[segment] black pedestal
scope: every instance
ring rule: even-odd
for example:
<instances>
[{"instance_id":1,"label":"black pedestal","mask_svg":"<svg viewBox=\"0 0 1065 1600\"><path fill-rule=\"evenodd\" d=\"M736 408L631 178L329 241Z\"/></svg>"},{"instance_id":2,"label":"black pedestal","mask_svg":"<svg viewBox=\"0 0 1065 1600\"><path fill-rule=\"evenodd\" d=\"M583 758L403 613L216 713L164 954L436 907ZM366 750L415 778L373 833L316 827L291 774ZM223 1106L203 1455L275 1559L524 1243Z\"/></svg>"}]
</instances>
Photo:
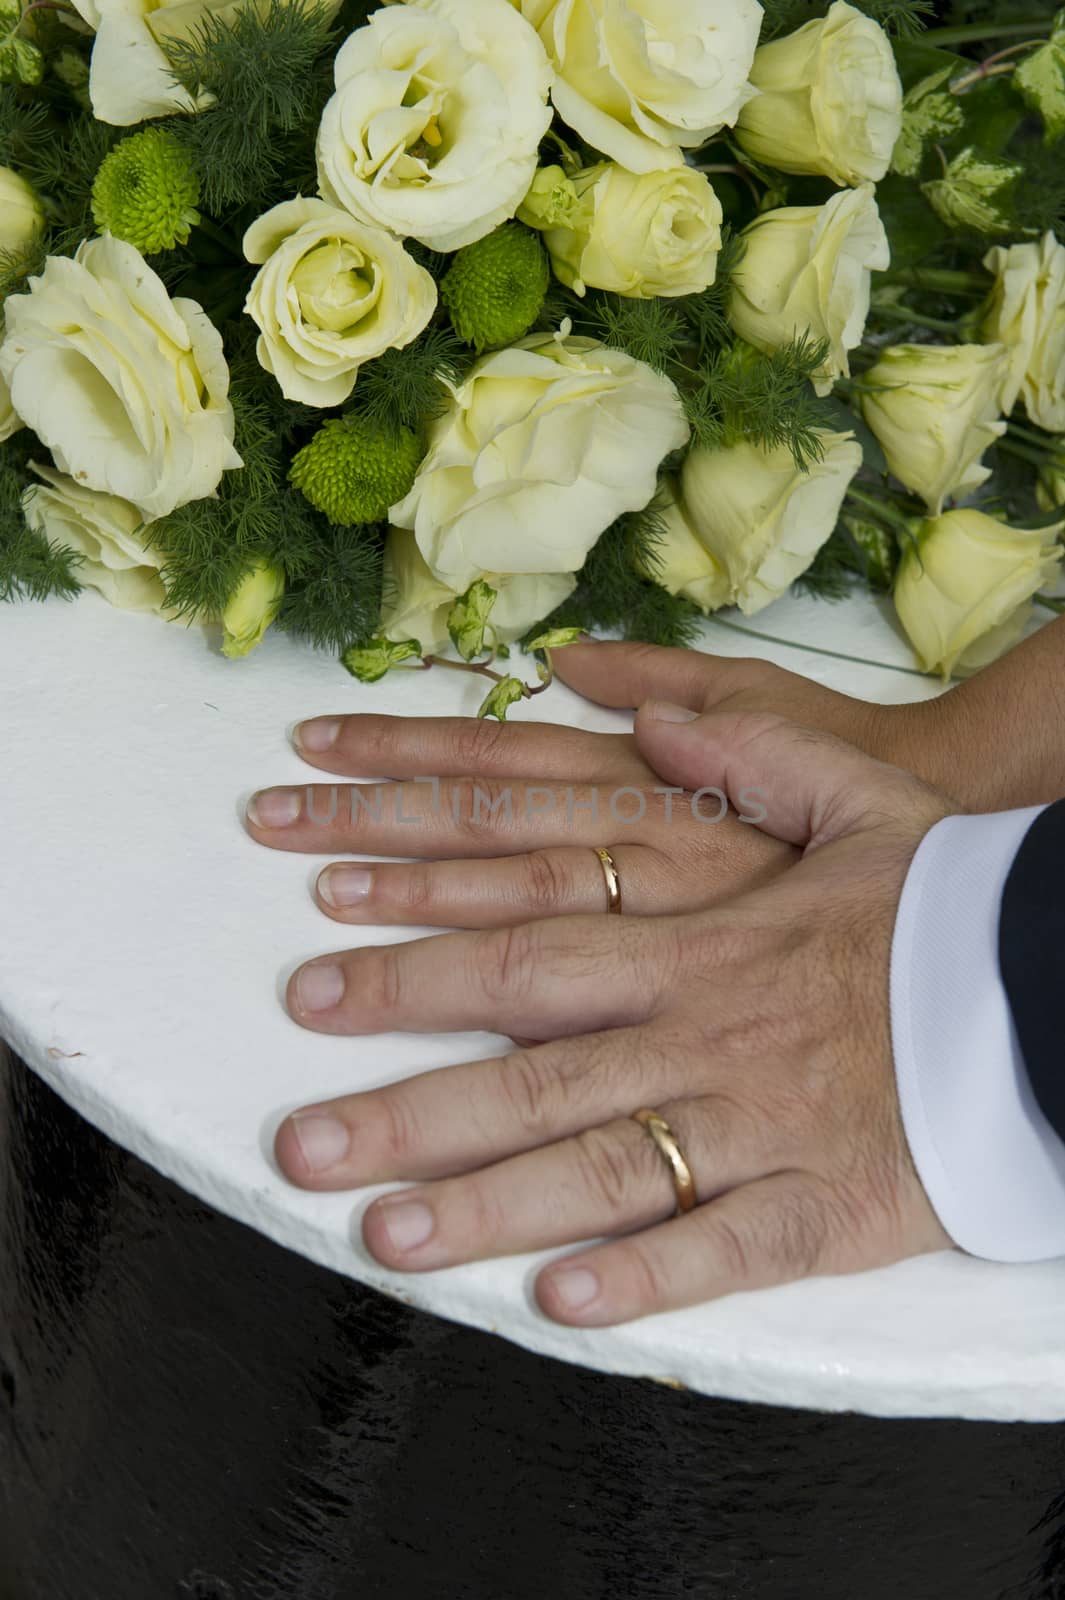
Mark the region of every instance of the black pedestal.
<instances>
[{"instance_id":1,"label":"black pedestal","mask_svg":"<svg viewBox=\"0 0 1065 1600\"><path fill-rule=\"evenodd\" d=\"M1065 1595L1065 1427L876 1420L740 1405L568 1366L414 1310L313 1266L201 1205L93 1130L12 1059L0 1071L0 1600L682 1600L1061 1600Z\"/></svg>"}]
</instances>

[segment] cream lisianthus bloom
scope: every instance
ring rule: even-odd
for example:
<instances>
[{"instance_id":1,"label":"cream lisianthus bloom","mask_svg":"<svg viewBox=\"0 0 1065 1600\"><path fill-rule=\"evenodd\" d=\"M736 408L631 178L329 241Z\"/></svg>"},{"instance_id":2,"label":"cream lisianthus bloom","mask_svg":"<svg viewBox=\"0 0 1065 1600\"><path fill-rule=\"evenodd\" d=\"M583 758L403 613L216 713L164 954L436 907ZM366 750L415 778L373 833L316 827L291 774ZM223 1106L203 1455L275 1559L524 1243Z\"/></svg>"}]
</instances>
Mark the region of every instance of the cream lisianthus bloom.
<instances>
[{"instance_id":1,"label":"cream lisianthus bloom","mask_svg":"<svg viewBox=\"0 0 1065 1600\"><path fill-rule=\"evenodd\" d=\"M885 350L877 364L862 377L862 409L866 421L881 443L891 472L910 490L924 499L933 516L940 514L945 499L978 488L991 474L981 461L985 452L1007 429L1001 417L1001 396L1009 366L1009 354L1001 344L944 346L900 345Z\"/></svg>"},{"instance_id":2,"label":"cream lisianthus bloom","mask_svg":"<svg viewBox=\"0 0 1065 1600\"><path fill-rule=\"evenodd\" d=\"M352 392L360 366L391 348L402 348L418 337L431 319L437 304L436 283L393 236L317 199L299 198L277 205L254 222L244 235L243 248L249 261L263 264L250 289L244 309L261 330L256 352L262 366L275 376L285 398L318 407L340 405Z\"/></svg>"},{"instance_id":3,"label":"cream lisianthus bloom","mask_svg":"<svg viewBox=\"0 0 1065 1600\"><path fill-rule=\"evenodd\" d=\"M1030 420L1050 432L1065 433L1065 248L1050 231L1042 241L995 248L987 256L984 263L997 279L983 327L984 338L1004 345L1010 353L1010 364L1000 403L1007 416L1022 395Z\"/></svg>"},{"instance_id":4,"label":"cream lisianthus bloom","mask_svg":"<svg viewBox=\"0 0 1065 1600\"><path fill-rule=\"evenodd\" d=\"M636 175L613 163L602 163L572 176L573 205L564 225L545 228L543 235L557 278L583 296L588 286L636 298L676 297L701 292L714 283L721 244L722 207L707 177L686 166ZM537 227L535 200L527 200L519 215Z\"/></svg>"},{"instance_id":5,"label":"cream lisianthus bloom","mask_svg":"<svg viewBox=\"0 0 1065 1600\"><path fill-rule=\"evenodd\" d=\"M648 574L671 594L687 597L708 614L732 602L734 598L733 587L723 564L700 537L677 481L664 478L655 507L660 535L655 547L655 558Z\"/></svg>"},{"instance_id":6,"label":"cream lisianthus bloom","mask_svg":"<svg viewBox=\"0 0 1065 1600\"><path fill-rule=\"evenodd\" d=\"M162 282L132 245L107 235L82 243L73 259L50 256L41 275L30 279L30 291L6 300L7 333L0 350L0 376L9 383L14 409L52 451L57 465L81 484L133 502L147 520L164 516L178 506L214 493L223 472L243 465L233 446L234 416L227 396L229 377L219 333L195 300L170 299Z\"/></svg>"},{"instance_id":7,"label":"cream lisianthus bloom","mask_svg":"<svg viewBox=\"0 0 1065 1600\"><path fill-rule=\"evenodd\" d=\"M675 385L647 365L591 339L570 337L563 334L530 336L479 361L453 393L448 410L431 426L430 447L409 494L390 513L394 525L415 530L419 549L433 573L460 593L484 572L552 573L577 571L600 534L624 511L644 508L655 493L658 466L665 455L686 443L690 432Z\"/></svg>"},{"instance_id":8,"label":"cream lisianthus bloom","mask_svg":"<svg viewBox=\"0 0 1065 1600\"><path fill-rule=\"evenodd\" d=\"M1063 553L1056 539L1061 530L1017 531L979 511L960 508L927 521L917 532L916 543L904 552L896 579L895 602L897 613L924 671L941 673L944 678L980 669L1017 642L1029 618L1031 597L1056 581Z\"/></svg>"},{"instance_id":9,"label":"cream lisianthus bloom","mask_svg":"<svg viewBox=\"0 0 1065 1600\"><path fill-rule=\"evenodd\" d=\"M736 129L737 141L754 159L788 173L826 175L842 187L880 181L887 173L902 126L902 88L891 43L881 26L844 0L836 0L824 18L813 20L790 35L759 47L755 57L750 80L759 93L742 108Z\"/></svg>"},{"instance_id":10,"label":"cream lisianthus bloom","mask_svg":"<svg viewBox=\"0 0 1065 1600\"><path fill-rule=\"evenodd\" d=\"M223 610L221 620L224 634L223 653L229 659L243 659L258 646L279 612L285 592L285 574L280 568L263 559L254 563L245 573Z\"/></svg>"},{"instance_id":11,"label":"cream lisianthus bloom","mask_svg":"<svg viewBox=\"0 0 1065 1600\"><path fill-rule=\"evenodd\" d=\"M772 351L804 334L829 343L827 358L814 379L818 394L828 394L838 377L849 375L849 352L861 342L869 312L872 272L886 270L890 264L890 244L877 207L873 186L844 190L821 207L788 207L766 212L744 230L745 253L736 272L728 316L738 334L761 351Z\"/></svg>"},{"instance_id":12,"label":"cream lisianthus bloom","mask_svg":"<svg viewBox=\"0 0 1065 1600\"><path fill-rule=\"evenodd\" d=\"M698 147L723 127L734 125L741 108L754 92L747 82L764 14L758 0L685 0L684 4L651 0L523 0L520 9L540 34L557 74L551 95L561 118L591 146L633 172L644 173L682 162L678 147Z\"/></svg>"},{"instance_id":13,"label":"cream lisianthus bloom","mask_svg":"<svg viewBox=\"0 0 1065 1600\"><path fill-rule=\"evenodd\" d=\"M15 411L11 401L10 390L2 375L0 375L0 443L9 438L24 425L21 419ZM3 327L0 323L0 341L3 336Z\"/></svg>"},{"instance_id":14,"label":"cream lisianthus bloom","mask_svg":"<svg viewBox=\"0 0 1065 1600\"><path fill-rule=\"evenodd\" d=\"M82 556L74 572L80 584L97 590L112 604L123 609L168 615L160 572L164 557L146 542L144 520L135 506L115 496L82 486L69 477L44 466L34 466L42 482L27 489L22 502L26 524L53 544L68 547Z\"/></svg>"},{"instance_id":15,"label":"cream lisianthus bloom","mask_svg":"<svg viewBox=\"0 0 1065 1600\"><path fill-rule=\"evenodd\" d=\"M37 194L21 175L9 167L0 166L0 252L18 254L28 248L42 231L44 224L44 212Z\"/></svg>"},{"instance_id":16,"label":"cream lisianthus bloom","mask_svg":"<svg viewBox=\"0 0 1065 1600\"><path fill-rule=\"evenodd\" d=\"M386 543L384 561L384 602L382 612L382 630L386 638L396 641L416 639L426 654L449 646L448 618L461 591L456 591L433 575L422 557L413 531L391 528ZM481 573L479 577L497 591L489 620L499 641L507 644L521 637L531 625L546 617L572 593L577 581L570 573L499 574Z\"/></svg>"},{"instance_id":17,"label":"cream lisianthus bloom","mask_svg":"<svg viewBox=\"0 0 1065 1600\"><path fill-rule=\"evenodd\" d=\"M412 0L377 12L348 38L334 61L336 91L323 112L317 140L319 187L324 198L356 217L442 251L453 251L480 239L514 215L535 174L538 146L552 119L547 99L552 74L540 39L507 0Z\"/></svg>"},{"instance_id":18,"label":"cream lisianthus bloom","mask_svg":"<svg viewBox=\"0 0 1065 1600\"><path fill-rule=\"evenodd\" d=\"M798 468L788 447L767 450L746 440L722 449L693 448L685 460L681 477L682 496L693 532L725 568L735 601L744 613L752 616L783 594L808 567L834 530L848 487L862 466L862 449L852 433L822 433L823 456L806 473Z\"/></svg>"}]
</instances>

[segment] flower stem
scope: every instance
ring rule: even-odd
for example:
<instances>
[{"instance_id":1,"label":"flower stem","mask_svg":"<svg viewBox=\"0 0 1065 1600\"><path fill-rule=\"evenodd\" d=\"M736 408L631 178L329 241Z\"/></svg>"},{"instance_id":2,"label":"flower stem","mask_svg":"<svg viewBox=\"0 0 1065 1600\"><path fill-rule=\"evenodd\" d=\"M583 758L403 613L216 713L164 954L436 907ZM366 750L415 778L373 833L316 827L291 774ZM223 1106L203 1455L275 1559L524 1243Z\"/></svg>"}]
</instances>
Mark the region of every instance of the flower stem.
<instances>
[{"instance_id":1,"label":"flower stem","mask_svg":"<svg viewBox=\"0 0 1065 1600\"><path fill-rule=\"evenodd\" d=\"M1042 468L1048 464L1048 456L1018 443L1007 435L997 440L997 448L1026 462L1038 468Z\"/></svg>"},{"instance_id":2,"label":"flower stem","mask_svg":"<svg viewBox=\"0 0 1065 1600\"><path fill-rule=\"evenodd\" d=\"M504 681L504 675L497 672L485 663L458 661L435 655L427 655L422 658L423 669L427 669L437 666L487 677L497 683Z\"/></svg>"},{"instance_id":3,"label":"flower stem","mask_svg":"<svg viewBox=\"0 0 1065 1600\"><path fill-rule=\"evenodd\" d=\"M937 318L913 311L903 305L875 305L871 307L871 315L886 320L910 324L936 331L950 333L959 333L961 325L959 321Z\"/></svg>"},{"instance_id":4,"label":"flower stem","mask_svg":"<svg viewBox=\"0 0 1065 1600\"><path fill-rule=\"evenodd\" d=\"M1034 598L1035 603L1042 606L1060 616L1065 614L1065 600L1041 594L1037 594Z\"/></svg>"},{"instance_id":5,"label":"flower stem","mask_svg":"<svg viewBox=\"0 0 1065 1600\"><path fill-rule=\"evenodd\" d=\"M852 485L847 492L847 498L852 500L868 512L893 527L904 533L908 540L913 534L913 518L907 517L904 513L885 501L868 494Z\"/></svg>"},{"instance_id":6,"label":"flower stem","mask_svg":"<svg viewBox=\"0 0 1065 1600\"><path fill-rule=\"evenodd\" d=\"M1042 18L1024 22L993 24L989 26L981 23L929 30L922 35L921 43L930 44L937 48L952 44L982 43L986 40L1016 37L1020 35L1048 35L1049 18Z\"/></svg>"},{"instance_id":7,"label":"flower stem","mask_svg":"<svg viewBox=\"0 0 1065 1600\"><path fill-rule=\"evenodd\" d=\"M1019 423L1010 421L1008 425L1008 434L1030 444L1037 449L1044 451L1048 456L1057 455L1059 447L1056 441L1044 435L1039 435L1032 430Z\"/></svg>"},{"instance_id":8,"label":"flower stem","mask_svg":"<svg viewBox=\"0 0 1065 1600\"><path fill-rule=\"evenodd\" d=\"M985 275L972 272L931 268L911 268L897 270L886 275L886 282L912 287L930 292L941 292L945 294L972 294L983 298L991 286L989 280Z\"/></svg>"}]
</instances>

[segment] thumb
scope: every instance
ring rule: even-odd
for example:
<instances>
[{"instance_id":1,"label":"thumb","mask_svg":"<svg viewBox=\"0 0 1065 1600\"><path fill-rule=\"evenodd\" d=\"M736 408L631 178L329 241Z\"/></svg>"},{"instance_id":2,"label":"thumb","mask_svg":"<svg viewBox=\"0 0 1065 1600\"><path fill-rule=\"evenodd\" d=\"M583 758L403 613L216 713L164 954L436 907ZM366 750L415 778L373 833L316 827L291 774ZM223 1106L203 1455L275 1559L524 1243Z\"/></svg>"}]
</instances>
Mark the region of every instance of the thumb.
<instances>
[{"instance_id":1,"label":"thumb","mask_svg":"<svg viewBox=\"0 0 1065 1600\"><path fill-rule=\"evenodd\" d=\"M898 769L882 764L832 735L806 728L769 713L713 713L701 716L668 703L648 702L639 709L635 724L636 741L642 755L659 776L690 791L713 788L721 791L739 814L771 836L806 849L886 821L922 818L939 798L921 782Z\"/></svg>"}]
</instances>

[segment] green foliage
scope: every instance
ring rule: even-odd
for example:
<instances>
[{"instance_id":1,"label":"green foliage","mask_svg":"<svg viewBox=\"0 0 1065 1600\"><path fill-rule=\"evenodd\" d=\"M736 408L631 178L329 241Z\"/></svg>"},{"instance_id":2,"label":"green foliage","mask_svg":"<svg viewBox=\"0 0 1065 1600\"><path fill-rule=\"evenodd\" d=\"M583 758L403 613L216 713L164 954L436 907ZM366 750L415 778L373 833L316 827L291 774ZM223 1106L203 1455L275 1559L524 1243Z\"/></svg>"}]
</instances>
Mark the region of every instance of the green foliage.
<instances>
[{"instance_id":1,"label":"green foliage","mask_svg":"<svg viewBox=\"0 0 1065 1600\"><path fill-rule=\"evenodd\" d=\"M525 638L530 641L550 630L575 628L586 632L594 628L621 629L626 638L668 646L692 644L700 628L701 614L689 600L672 596L649 576L659 565L658 547L664 530L654 502L647 510L622 516L606 530L588 556L574 593L546 618L531 627Z\"/></svg>"},{"instance_id":2,"label":"green foliage","mask_svg":"<svg viewBox=\"0 0 1065 1600\"><path fill-rule=\"evenodd\" d=\"M918 34L935 20L936 8L931 0L852 0L856 7L879 23L894 36L904 38ZM763 38L770 39L792 32L809 21L824 16L830 0L764 0L765 20Z\"/></svg>"},{"instance_id":3,"label":"green foliage","mask_svg":"<svg viewBox=\"0 0 1065 1600\"><path fill-rule=\"evenodd\" d=\"M0 445L0 603L20 599L38 600L54 595L70 598L78 593L81 587L75 574L80 558L75 552L52 543L27 527L21 509L22 494L34 480L27 464L34 453L45 453L34 436L27 430L22 430Z\"/></svg>"},{"instance_id":4,"label":"green foliage","mask_svg":"<svg viewBox=\"0 0 1065 1600\"><path fill-rule=\"evenodd\" d=\"M97 233L92 210L92 190L100 165L125 130L96 121L88 112L77 110L59 124L42 123L36 118L15 120L15 127L9 127L9 136L19 149L20 157L15 163L23 177L47 200L51 226L47 249L54 254L72 254L81 242ZM0 139L3 131L0 114Z\"/></svg>"},{"instance_id":5,"label":"green foliage","mask_svg":"<svg viewBox=\"0 0 1065 1600\"><path fill-rule=\"evenodd\" d=\"M799 468L807 468L823 456L819 433L832 427L831 411L816 396L809 381L826 359L827 344L804 335L772 353L763 353L743 344L718 352L704 368L696 370L682 394L695 445L719 447L746 440L770 449L788 446Z\"/></svg>"},{"instance_id":6,"label":"green foliage","mask_svg":"<svg viewBox=\"0 0 1065 1600\"><path fill-rule=\"evenodd\" d=\"M681 352L687 333L684 317L677 305L669 299L637 299L602 293L590 295L581 330L610 346L624 351L668 376L681 360Z\"/></svg>"},{"instance_id":7,"label":"green foliage","mask_svg":"<svg viewBox=\"0 0 1065 1600\"><path fill-rule=\"evenodd\" d=\"M697 341L699 358L703 359L708 351L732 342L733 336L726 314L734 276L744 257L746 245L742 235L736 233L726 224L722 232L722 245L718 260L715 282L700 294L686 297L677 302Z\"/></svg>"},{"instance_id":8,"label":"green foliage","mask_svg":"<svg viewBox=\"0 0 1065 1600\"><path fill-rule=\"evenodd\" d=\"M350 404L351 412L387 432L397 432L403 429L419 431L445 408L448 398L444 380L458 384L473 362L473 355L449 329L438 326L430 329L423 337L405 348L389 350L360 370Z\"/></svg>"},{"instance_id":9,"label":"green foliage","mask_svg":"<svg viewBox=\"0 0 1065 1600\"><path fill-rule=\"evenodd\" d=\"M321 110L333 87L325 59L332 38L328 12L313 0L270 0L264 7L244 6L225 19L206 13L188 38L168 40L166 48L177 82L191 94L210 93L216 102L202 113L177 119L169 126L188 148L200 177L206 210L217 214L238 206L261 206L276 190L313 192L313 142Z\"/></svg>"},{"instance_id":10,"label":"green foliage","mask_svg":"<svg viewBox=\"0 0 1065 1600\"><path fill-rule=\"evenodd\" d=\"M305 639L317 647L338 651L371 639L378 629L382 594L382 565L385 531L384 526L331 528L320 520L317 540L301 576L289 585L276 626Z\"/></svg>"}]
</instances>

